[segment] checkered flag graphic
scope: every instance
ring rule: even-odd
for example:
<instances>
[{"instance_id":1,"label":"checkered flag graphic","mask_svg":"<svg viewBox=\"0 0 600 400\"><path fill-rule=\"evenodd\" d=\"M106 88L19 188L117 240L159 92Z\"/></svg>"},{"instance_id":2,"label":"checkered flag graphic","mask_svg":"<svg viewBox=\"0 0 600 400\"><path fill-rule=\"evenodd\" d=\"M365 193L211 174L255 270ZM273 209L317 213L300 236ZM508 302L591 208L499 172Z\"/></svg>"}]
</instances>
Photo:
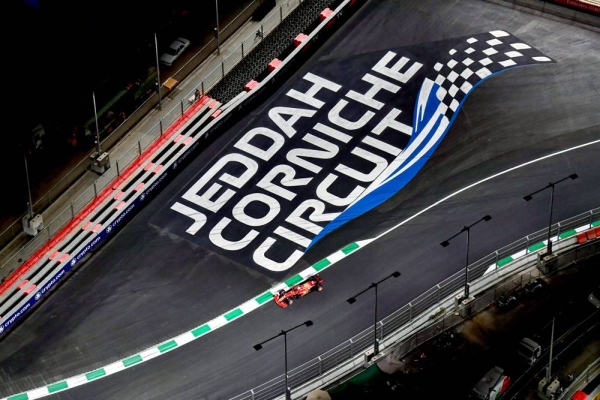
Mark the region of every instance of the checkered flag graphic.
<instances>
[{"instance_id":1,"label":"checkered flag graphic","mask_svg":"<svg viewBox=\"0 0 600 400\"><path fill-rule=\"evenodd\" d=\"M435 64L434 71L429 78L439 85L436 96L447 108L445 115L450 119L457 110L461 102L470 92L477 83L497 72L519 66L555 62L544 54L504 31L498 30L472 36L449 50L447 57Z\"/></svg>"}]
</instances>

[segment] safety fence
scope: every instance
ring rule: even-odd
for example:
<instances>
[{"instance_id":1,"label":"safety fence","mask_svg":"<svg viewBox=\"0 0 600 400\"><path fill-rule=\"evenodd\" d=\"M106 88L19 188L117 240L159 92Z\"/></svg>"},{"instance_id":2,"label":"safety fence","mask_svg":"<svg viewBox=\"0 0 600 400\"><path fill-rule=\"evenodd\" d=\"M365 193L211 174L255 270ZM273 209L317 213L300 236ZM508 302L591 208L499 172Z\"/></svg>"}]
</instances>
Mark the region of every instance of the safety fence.
<instances>
[{"instance_id":1,"label":"safety fence","mask_svg":"<svg viewBox=\"0 0 600 400\"><path fill-rule=\"evenodd\" d=\"M562 393L556 400L561 400L572 399L573 397L580 387L584 387L592 381L600 372L600 358L595 359L581 374L577 376L569 386L569 388ZM592 397L593 393L585 393L591 397L588 397L592 399L595 397ZM600 392L600 386L595 391L596 393Z\"/></svg>"},{"instance_id":2,"label":"safety fence","mask_svg":"<svg viewBox=\"0 0 600 400\"><path fill-rule=\"evenodd\" d=\"M13 270L47 242L68 223L125 169L130 165L178 119L194 104L196 88L203 93L208 92L217 84L294 10L301 4L302 0L289 0L272 10L262 21L259 28L262 33L258 38L255 31L241 40L239 45L212 70L206 74L198 85L182 96L182 99L172 106L156 124L149 128L144 135L124 152L104 173L74 199L68 199L69 194L64 191L75 185L75 181L88 169L90 161L86 157L44 196L34 204L34 209L45 209L41 214L44 221L44 227L41 231L3 263L0 269ZM216 48L216 44L211 41L177 72L174 77L184 76L182 70L189 74L198 63L197 56L205 55L205 48ZM0 243L6 243L22 231L21 219L25 214L0 234ZM227 32L237 20L249 18L250 12L256 8L257 0L252 3L233 21L221 30ZM112 135L117 139L125 135L124 126L122 130L118 128ZM100 144L105 148L109 147L109 137Z\"/></svg>"},{"instance_id":3,"label":"safety fence","mask_svg":"<svg viewBox=\"0 0 600 400\"><path fill-rule=\"evenodd\" d=\"M375 334L379 342L387 349L395 348L395 354L408 354L420 345L462 321L464 316L454 314L456 295L461 293L465 285L465 273L467 273L472 294L478 294L469 305L469 314L474 314L486 308L500 296L523 286L540 275L539 269L531 268L537 260L538 254L544 251L549 230L545 229L526 236L510 245L504 247L469 265L467 270L460 271L434 286L410 302L377 323L376 328L370 327L348 340L318 357L288 372L288 385L293 388L309 386L311 382L319 383L318 387L324 387L326 382L331 382L335 379L324 377L336 369L340 371L338 378L363 366L360 359L368 349L372 348ZM551 233L555 251L565 264L591 255L593 249L588 245L573 248L573 244L578 244L576 237L580 232L600 227L600 207L552 225ZM281 375L249 391L235 397L230 400L267 400L276 398L285 394L285 376ZM298 389L295 398L300 394Z\"/></svg>"}]
</instances>

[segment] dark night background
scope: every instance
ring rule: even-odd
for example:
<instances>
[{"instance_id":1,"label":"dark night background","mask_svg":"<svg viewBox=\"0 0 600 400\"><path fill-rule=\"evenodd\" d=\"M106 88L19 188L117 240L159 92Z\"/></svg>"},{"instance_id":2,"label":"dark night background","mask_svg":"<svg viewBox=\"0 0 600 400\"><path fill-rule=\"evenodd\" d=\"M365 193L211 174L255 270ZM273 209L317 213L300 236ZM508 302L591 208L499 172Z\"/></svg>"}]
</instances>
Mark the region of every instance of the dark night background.
<instances>
[{"instance_id":1,"label":"dark night background","mask_svg":"<svg viewBox=\"0 0 600 400\"><path fill-rule=\"evenodd\" d=\"M23 151L27 152L31 184L34 198L44 193L39 184L48 180L49 175L61 173L70 160L83 158L94 146L79 140L76 147L69 142L73 129L94 116L92 92L96 93L97 109L155 64L154 33L158 34L159 54L176 36L184 36L192 41L192 47L208 41L215 25L215 1L161 0L151 2L140 0L113 0L91 1L59 0L10 0L5 9L3 63L5 68L4 129L0 167L5 172L3 181L12 194L3 196L0 219L14 219L26 210L27 195ZM237 14L249 0L219 0L220 19ZM40 122L45 130L42 149L32 150L31 132ZM7 226L3 222L1 231Z\"/></svg>"}]
</instances>

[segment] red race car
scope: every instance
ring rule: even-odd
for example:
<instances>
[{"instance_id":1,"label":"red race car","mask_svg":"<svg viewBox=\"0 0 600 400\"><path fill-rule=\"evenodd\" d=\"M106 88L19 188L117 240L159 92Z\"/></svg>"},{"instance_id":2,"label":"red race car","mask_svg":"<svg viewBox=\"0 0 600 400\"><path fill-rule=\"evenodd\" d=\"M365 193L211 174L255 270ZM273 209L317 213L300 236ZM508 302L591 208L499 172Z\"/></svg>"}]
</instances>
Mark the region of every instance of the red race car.
<instances>
[{"instance_id":1,"label":"red race car","mask_svg":"<svg viewBox=\"0 0 600 400\"><path fill-rule=\"evenodd\" d=\"M285 290L281 290L274 295L274 300L279 307L285 308L292 304L294 300L303 297L309 293L315 291L322 291L323 289L322 282L323 284L323 279L318 276L320 275L313 275L304 281L292 287L286 291Z\"/></svg>"}]
</instances>

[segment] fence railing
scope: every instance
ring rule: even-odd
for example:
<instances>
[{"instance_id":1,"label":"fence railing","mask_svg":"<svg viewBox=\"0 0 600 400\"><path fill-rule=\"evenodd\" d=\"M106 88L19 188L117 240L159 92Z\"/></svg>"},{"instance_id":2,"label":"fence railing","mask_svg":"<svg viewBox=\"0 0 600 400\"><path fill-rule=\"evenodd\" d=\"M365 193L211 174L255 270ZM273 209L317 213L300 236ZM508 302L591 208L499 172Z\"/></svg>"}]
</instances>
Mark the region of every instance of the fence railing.
<instances>
[{"instance_id":1,"label":"fence railing","mask_svg":"<svg viewBox=\"0 0 600 400\"><path fill-rule=\"evenodd\" d=\"M590 364L581 374L577 376L569 386L569 388L563 392L557 400L571 399L572 397L579 388L584 386L591 382L600 372L600 358L598 358ZM591 395L591 392L586 394Z\"/></svg>"},{"instance_id":2,"label":"fence railing","mask_svg":"<svg viewBox=\"0 0 600 400\"><path fill-rule=\"evenodd\" d=\"M70 188L86 171L89 164L89 158L85 158L41 199L33 205L36 210L47 204L45 209L41 214L44 221L44 228L26 244L1 265L0 269L14 270L70 221L106 187L147 148L175 121L193 104L192 99L197 88L205 94L212 88L274 29L300 4L302 0L288 0L270 12L259 25L262 35L257 36L255 31L240 41L239 45L212 70L206 74L200 83L184 94L180 93L181 99L154 125L120 157L107 170L74 200L68 199L69 193L64 193L64 187ZM206 49L217 49L213 39L205 46L173 76L178 78L186 70L188 75L193 69L189 66L199 64L197 57L206 53ZM22 232L21 219L24 214L0 235L0 243L5 243L5 236L12 238ZM245 20L249 18L258 1L256 0L247 7L229 24L223 28L221 32L233 29L235 21ZM112 139L115 142L127 134L119 127L113 132ZM103 148L109 148L109 137L100 143ZM55 198L53 194L62 188L62 195ZM60 203L63 208L60 212L53 206ZM146 104L139 107L148 109ZM157 97L153 101L158 102Z\"/></svg>"},{"instance_id":3,"label":"fence railing","mask_svg":"<svg viewBox=\"0 0 600 400\"><path fill-rule=\"evenodd\" d=\"M465 286L465 271L461 270L428 290L377 323L376 333L379 341L383 342L401 329L423 319L433 307L453 303L448 301ZM329 371L351 362L358 355L373 346L373 327L370 327L348 340L318 357L288 372L288 383L290 387L297 387L319 378ZM513 255L535 253L540 250L539 243L547 238L547 228L529 235L474 262L468 267L469 284L480 279L492 264L497 269L503 268L502 260ZM463 317L443 309L440 318L430 314L429 318L434 322L402 339L395 354L407 354L423 343L462 321ZM503 282L478 295L470 304L470 313L474 314L484 309L500 296L526 284L541 275L537 268L524 273L516 271L514 276L499 278ZM573 230L600 221L600 207L552 225L552 234L560 239L571 236ZM284 394L285 384L284 374L249 391L235 397L230 400L268 400L276 398ZM572 261L590 255L576 248L558 256L564 259Z\"/></svg>"}]
</instances>

